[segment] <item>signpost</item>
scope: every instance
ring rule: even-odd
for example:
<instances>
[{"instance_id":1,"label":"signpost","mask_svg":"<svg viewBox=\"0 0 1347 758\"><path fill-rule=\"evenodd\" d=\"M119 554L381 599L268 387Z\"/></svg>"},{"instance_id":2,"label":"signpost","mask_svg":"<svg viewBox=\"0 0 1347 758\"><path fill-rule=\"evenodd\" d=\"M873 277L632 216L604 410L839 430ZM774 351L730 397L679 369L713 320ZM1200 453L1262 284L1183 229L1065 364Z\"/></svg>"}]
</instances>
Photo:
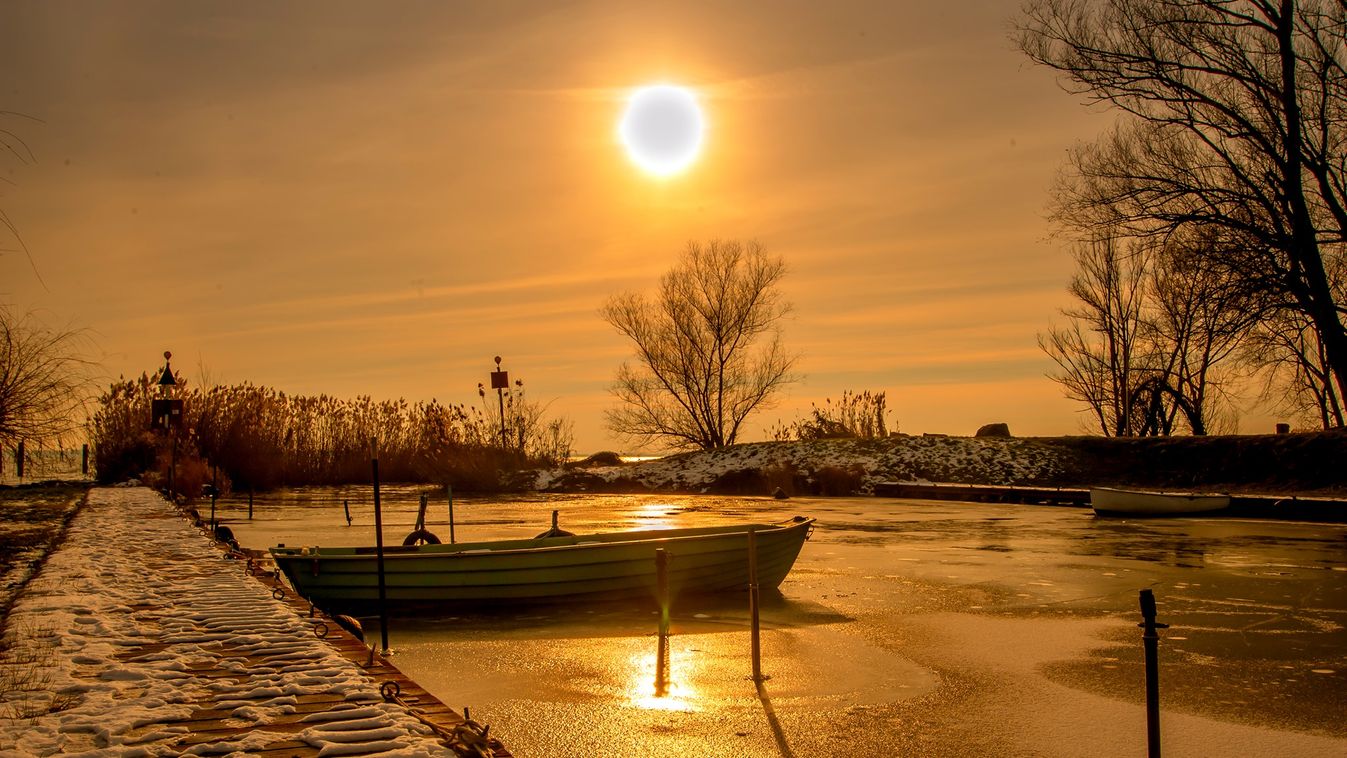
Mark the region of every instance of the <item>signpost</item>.
<instances>
[{"instance_id":1,"label":"signpost","mask_svg":"<svg viewBox=\"0 0 1347 758\"><path fill-rule=\"evenodd\" d=\"M494 357L497 369L491 373L491 387L497 390L499 403L502 444L503 449L509 448L507 434L504 408L503 393L509 386L508 373L500 368L502 359L499 355Z\"/></svg>"}]
</instances>

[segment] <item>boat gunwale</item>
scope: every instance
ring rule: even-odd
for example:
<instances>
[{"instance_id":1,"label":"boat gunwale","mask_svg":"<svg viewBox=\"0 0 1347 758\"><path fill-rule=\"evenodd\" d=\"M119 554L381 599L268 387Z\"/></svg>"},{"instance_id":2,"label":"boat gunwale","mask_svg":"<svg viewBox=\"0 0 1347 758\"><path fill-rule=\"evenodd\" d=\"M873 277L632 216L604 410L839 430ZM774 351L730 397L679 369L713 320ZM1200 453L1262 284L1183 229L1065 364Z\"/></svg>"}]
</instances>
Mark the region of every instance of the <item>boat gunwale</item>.
<instances>
[{"instance_id":1,"label":"boat gunwale","mask_svg":"<svg viewBox=\"0 0 1347 758\"><path fill-rule=\"evenodd\" d=\"M383 547L384 560L404 560L414 558L440 559L461 556L504 556L582 550L614 549L655 542L678 544L747 535L751 527L757 535L775 537L800 529L806 530L803 540L807 540L816 518L799 516L773 524L758 524L647 530L636 530L575 535L558 539L577 540L568 544L492 548L479 546L535 542L541 538L411 546L392 545ZM353 560L364 561L378 558L378 548L371 546L346 546L342 547L300 546L268 548L274 560ZM595 540L591 538L623 535L638 531L647 535L639 539ZM696 534L680 534L676 536L662 536L660 532L683 533L689 530L712 530Z\"/></svg>"}]
</instances>

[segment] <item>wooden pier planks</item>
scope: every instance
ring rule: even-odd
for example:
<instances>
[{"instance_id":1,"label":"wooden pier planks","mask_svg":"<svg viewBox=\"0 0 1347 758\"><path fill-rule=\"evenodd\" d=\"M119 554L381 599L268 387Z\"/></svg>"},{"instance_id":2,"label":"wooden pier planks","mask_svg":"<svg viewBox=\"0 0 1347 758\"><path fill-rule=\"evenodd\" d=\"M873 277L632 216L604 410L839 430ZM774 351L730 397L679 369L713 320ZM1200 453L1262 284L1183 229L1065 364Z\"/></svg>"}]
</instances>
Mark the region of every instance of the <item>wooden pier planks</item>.
<instances>
[{"instance_id":1,"label":"wooden pier planks","mask_svg":"<svg viewBox=\"0 0 1347 758\"><path fill-rule=\"evenodd\" d=\"M289 736L317 726L312 717L385 702L375 694L364 700L338 694L296 694L287 714L270 716L262 723L234 717L239 702L255 702L260 708L275 696L267 678L294 653L286 650L277 655L225 641L208 642L199 646L202 655L184 668L183 675L196 683L217 682L239 689L228 709L216 708L219 694L207 694L186 704L192 709L186 717L143 724L127 735L125 744L135 744L139 739L159 741L164 733L180 733L172 744L183 751L237 739L255 732L276 738L249 749L249 755L315 757L321 749ZM381 686L391 682L397 684L396 704L441 735L453 735L466 719L418 685L382 656L372 655L370 648L334 621L322 615L280 583L276 571L259 571L251 578L273 592L273 598L285 604L303 623L296 644L325 646L355 666ZM172 651L175 643L148 638L144 643L127 646L114 656L123 661L149 660ZM162 603L139 603L126 606L131 614L144 618L190 613L189 609ZM388 750L388 744L374 738L364 745L358 740L344 747L342 755L370 755ZM169 554L143 557L142 566L151 571L175 571L174 561L191 558ZM485 754L497 758L508 758L512 755L496 738L491 738ZM235 553L241 562L248 556ZM446 738L445 746L456 747ZM251 689L262 694L249 696Z\"/></svg>"}]
</instances>

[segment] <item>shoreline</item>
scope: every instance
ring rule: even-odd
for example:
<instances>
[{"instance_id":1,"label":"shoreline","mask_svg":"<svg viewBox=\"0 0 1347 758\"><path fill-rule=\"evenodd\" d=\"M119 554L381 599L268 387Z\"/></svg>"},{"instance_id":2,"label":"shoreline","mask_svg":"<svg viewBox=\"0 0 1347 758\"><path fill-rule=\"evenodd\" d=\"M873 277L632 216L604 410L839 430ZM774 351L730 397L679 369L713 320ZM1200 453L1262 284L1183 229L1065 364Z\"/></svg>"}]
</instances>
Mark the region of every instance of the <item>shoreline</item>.
<instances>
[{"instance_id":1,"label":"shoreline","mask_svg":"<svg viewBox=\"0 0 1347 758\"><path fill-rule=\"evenodd\" d=\"M1347 498L1347 474L1340 462L1347 459L1347 430L1274 435L1144 438L892 436L885 438L746 443L716 450L681 453L650 461L624 465L572 465L520 474L521 490L626 494L643 492L772 495L778 488L786 495L871 495L878 484L896 482L999 486L1083 488L1095 485L1150 489L1219 491L1247 495Z\"/></svg>"}]
</instances>

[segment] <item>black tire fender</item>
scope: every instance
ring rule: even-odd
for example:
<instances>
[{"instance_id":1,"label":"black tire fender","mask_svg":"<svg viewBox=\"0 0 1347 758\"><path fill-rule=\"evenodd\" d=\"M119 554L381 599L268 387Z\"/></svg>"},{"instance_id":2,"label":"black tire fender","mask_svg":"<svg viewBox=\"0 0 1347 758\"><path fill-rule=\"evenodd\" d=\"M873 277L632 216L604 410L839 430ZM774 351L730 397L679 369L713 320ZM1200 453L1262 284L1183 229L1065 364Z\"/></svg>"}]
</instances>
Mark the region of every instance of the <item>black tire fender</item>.
<instances>
[{"instance_id":1,"label":"black tire fender","mask_svg":"<svg viewBox=\"0 0 1347 758\"><path fill-rule=\"evenodd\" d=\"M441 544L440 539L434 534L428 530L424 529L419 529L413 531L404 538L403 543L404 546L411 546L423 543L428 544Z\"/></svg>"}]
</instances>

